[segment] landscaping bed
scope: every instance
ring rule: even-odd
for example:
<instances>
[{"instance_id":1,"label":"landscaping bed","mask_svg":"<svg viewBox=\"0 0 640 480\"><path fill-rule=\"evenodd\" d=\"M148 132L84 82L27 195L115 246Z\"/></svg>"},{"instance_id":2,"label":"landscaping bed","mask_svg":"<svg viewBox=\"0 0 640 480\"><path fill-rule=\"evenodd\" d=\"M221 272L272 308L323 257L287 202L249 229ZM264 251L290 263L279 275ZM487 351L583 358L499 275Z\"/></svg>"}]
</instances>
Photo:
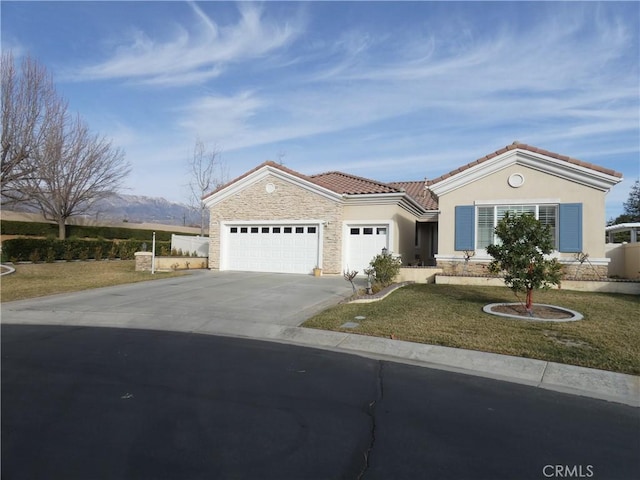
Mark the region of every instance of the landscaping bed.
<instances>
[{"instance_id":1,"label":"landscaping bed","mask_svg":"<svg viewBox=\"0 0 640 480\"><path fill-rule=\"evenodd\" d=\"M383 300L364 304L341 304L323 312L304 323L304 327L348 332L422 343L511 355L638 375L640 371L640 322L637 315L640 310L640 297L633 295L555 290L535 292L535 303L553 305L577 311L585 316L582 321L561 323L529 322L490 315L481 311L485 305L493 303L510 303L516 301L512 291L505 287L485 287L461 285L413 284L397 290ZM355 328L340 327L347 322L359 323ZM366 317L357 321L354 317Z\"/></svg>"}]
</instances>

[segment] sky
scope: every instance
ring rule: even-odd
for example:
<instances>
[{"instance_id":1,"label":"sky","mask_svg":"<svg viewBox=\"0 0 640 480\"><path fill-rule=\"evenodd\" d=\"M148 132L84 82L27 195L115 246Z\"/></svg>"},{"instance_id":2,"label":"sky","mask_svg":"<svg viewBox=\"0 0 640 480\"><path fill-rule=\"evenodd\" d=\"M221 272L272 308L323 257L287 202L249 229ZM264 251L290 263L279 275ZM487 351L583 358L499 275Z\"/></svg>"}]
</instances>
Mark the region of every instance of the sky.
<instances>
[{"instance_id":1,"label":"sky","mask_svg":"<svg viewBox=\"0 0 640 480\"><path fill-rule=\"evenodd\" d=\"M132 168L123 193L159 197L182 203L189 202L188 165L197 138L217 151L230 180L270 159L306 175L336 170L384 182L431 179L517 141L622 172L625 179L607 194L607 219L618 216L640 171L640 2L161 2L18 2L0 1L2 50L11 50L17 59L30 54L48 69L71 111L78 112L95 132L106 136L124 150Z\"/></svg>"}]
</instances>

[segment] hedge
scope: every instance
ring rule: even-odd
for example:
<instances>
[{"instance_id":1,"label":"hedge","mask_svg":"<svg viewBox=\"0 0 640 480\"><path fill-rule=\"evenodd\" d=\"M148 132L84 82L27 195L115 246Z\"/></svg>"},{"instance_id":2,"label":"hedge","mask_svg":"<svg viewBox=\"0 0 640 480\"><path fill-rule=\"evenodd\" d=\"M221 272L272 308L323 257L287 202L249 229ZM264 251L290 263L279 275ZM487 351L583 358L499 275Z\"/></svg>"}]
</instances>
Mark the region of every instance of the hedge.
<instances>
[{"instance_id":1,"label":"hedge","mask_svg":"<svg viewBox=\"0 0 640 480\"><path fill-rule=\"evenodd\" d=\"M143 243L146 243L147 250L151 251L151 243L140 240L112 241L108 240L91 240L71 239L63 240L45 239L18 238L6 240L2 243L2 260L14 262L26 261L39 262L52 262L58 260L64 260L68 261L93 259L98 260L119 258L123 260L133 259L135 252L142 250ZM159 256L163 252L170 251L170 242L156 241L156 252Z\"/></svg>"},{"instance_id":2,"label":"hedge","mask_svg":"<svg viewBox=\"0 0 640 480\"><path fill-rule=\"evenodd\" d=\"M153 235L153 230L136 229L132 229L121 227L96 226L66 225L67 237L118 239L136 239L144 241L151 242ZM5 235L19 235L49 237L58 237L58 225L56 224L41 222L27 222L4 220L0 220L0 231ZM156 241L170 241L173 232L165 231L156 231Z\"/></svg>"}]
</instances>

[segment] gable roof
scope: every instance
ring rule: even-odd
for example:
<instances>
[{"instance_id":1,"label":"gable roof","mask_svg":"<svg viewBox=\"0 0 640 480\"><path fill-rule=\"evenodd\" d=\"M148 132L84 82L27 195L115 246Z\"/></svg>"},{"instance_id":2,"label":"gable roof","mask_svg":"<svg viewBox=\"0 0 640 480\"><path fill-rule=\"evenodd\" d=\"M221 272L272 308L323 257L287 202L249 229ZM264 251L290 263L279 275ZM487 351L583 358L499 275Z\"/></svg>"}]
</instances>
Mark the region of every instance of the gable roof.
<instances>
[{"instance_id":1,"label":"gable roof","mask_svg":"<svg viewBox=\"0 0 640 480\"><path fill-rule=\"evenodd\" d=\"M493 164L491 161L511 151L518 150L534 154L534 162L550 162L554 162L564 169L578 169L591 171L589 178L583 173L576 174L574 180L583 182L601 189L607 189L622 180L622 174L610 169L518 142L514 143L431 180L395 182L385 183L337 171L327 172L308 176L272 161L267 161L202 197L203 200L231 187L246 178L257 174L264 169L290 177L294 177L309 188L332 197L351 195L405 194L415 203L427 211L438 210L438 196L471 180L477 174L471 174L467 180L453 179L459 174L464 173L463 177L467 176L468 171L484 163Z\"/></svg>"},{"instance_id":2,"label":"gable roof","mask_svg":"<svg viewBox=\"0 0 640 480\"><path fill-rule=\"evenodd\" d=\"M224 189L232 185L237 183L247 177L255 173L261 169L266 166L275 168L289 174L299 178L307 181L311 181L309 177L306 176L277 163L272 161L265 161L265 162L224 184L212 191L204 195L203 195L202 199L207 198Z\"/></svg>"},{"instance_id":3,"label":"gable roof","mask_svg":"<svg viewBox=\"0 0 640 480\"><path fill-rule=\"evenodd\" d=\"M589 169L601 173L622 179L622 174L613 170L609 169L573 158L568 156L562 155L515 141L510 145L498 150L438 177L427 181L426 185L430 186L438 183L475 166L483 163L505 153L512 150L523 150L542 155L574 165Z\"/></svg>"}]
</instances>

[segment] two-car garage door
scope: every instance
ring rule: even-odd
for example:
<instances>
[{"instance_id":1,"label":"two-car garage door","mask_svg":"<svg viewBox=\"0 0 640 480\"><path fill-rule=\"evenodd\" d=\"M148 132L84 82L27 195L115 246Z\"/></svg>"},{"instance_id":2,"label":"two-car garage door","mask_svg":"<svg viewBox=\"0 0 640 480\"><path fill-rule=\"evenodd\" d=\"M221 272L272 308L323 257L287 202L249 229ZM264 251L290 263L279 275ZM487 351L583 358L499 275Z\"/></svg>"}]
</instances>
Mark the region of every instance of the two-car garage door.
<instances>
[{"instance_id":1,"label":"two-car garage door","mask_svg":"<svg viewBox=\"0 0 640 480\"><path fill-rule=\"evenodd\" d=\"M310 274L319 263L319 236L320 228L318 224L243 225L226 225L226 247L222 251L223 269L230 270L287 273L299 273Z\"/></svg>"}]
</instances>

